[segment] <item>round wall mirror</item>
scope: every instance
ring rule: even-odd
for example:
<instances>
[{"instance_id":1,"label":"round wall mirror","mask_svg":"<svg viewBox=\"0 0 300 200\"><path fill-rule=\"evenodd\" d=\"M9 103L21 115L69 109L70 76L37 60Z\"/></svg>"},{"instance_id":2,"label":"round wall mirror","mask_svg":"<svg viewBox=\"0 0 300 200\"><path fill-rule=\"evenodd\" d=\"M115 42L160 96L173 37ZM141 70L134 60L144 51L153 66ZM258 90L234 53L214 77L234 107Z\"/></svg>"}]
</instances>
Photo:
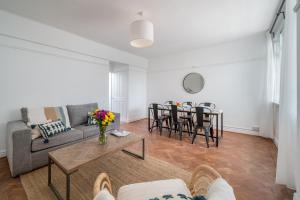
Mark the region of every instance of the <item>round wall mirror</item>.
<instances>
[{"instance_id":1,"label":"round wall mirror","mask_svg":"<svg viewBox=\"0 0 300 200\"><path fill-rule=\"evenodd\" d=\"M200 92L203 88L205 83L204 79L202 75L198 73L190 73L186 75L183 80L183 87L187 93L194 94Z\"/></svg>"}]
</instances>

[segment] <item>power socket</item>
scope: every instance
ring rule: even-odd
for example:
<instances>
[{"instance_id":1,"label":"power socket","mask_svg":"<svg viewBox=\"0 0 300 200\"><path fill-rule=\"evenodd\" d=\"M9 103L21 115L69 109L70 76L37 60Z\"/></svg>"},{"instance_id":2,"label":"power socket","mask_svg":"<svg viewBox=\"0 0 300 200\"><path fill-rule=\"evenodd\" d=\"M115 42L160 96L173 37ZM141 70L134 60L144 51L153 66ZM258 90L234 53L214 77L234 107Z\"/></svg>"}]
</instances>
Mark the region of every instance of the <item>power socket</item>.
<instances>
[{"instance_id":1,"label":"power socket","mask_svg":"<svg viewBox=\"0 0 300 200\"><path fill-rule=\"evenodd\" d=\"M259 132L260 129L259 126L253 126L252 128L252 132L253 131Z\"/></svg>"}]
</instances>

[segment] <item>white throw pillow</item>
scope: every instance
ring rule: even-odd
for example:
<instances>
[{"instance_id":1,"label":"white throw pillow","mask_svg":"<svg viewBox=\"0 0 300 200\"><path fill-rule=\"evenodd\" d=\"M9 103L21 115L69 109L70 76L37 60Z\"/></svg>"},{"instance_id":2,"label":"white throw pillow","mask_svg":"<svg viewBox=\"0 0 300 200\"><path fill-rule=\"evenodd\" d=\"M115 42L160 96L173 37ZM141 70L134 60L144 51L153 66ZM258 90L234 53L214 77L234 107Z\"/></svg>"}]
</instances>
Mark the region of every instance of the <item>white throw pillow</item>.
<instances>
[{"instance_id":1,"label":"white throw pillow","mask_svg":"<svg viewBox=\"0 0 300 200\"><path fill-rule=\"evenodd\" d=\"M32 137L32 141L33 140L37 138L41 137L41 133L39 128L40 127L36 126L31 130Z\"/></svg>"},{"instance_id":2,"label":"white throw pillow","mask_svg":"<svg viewBox=\"0 0 300 200\"><path fill-rule=\"evenodd\" d=\"M93 200L115 200L115 199L110 193L107 189L103 189L105 190L102 190L95 196Z\"/></svg>"},{"instance_id":3,"label":"white throw pillow","mask_svg":"<svg viewBox=\"0 0 300 200\"><path fill-rule=\"evenodd\" d=\"M38 108L28 108L27 110L28 122L27 124L28 126L40 124L47 123L48 119L47 121L44 111L44 108L40 107Z\"/></svg>"},{"instance_id":4,"label":"white throw pillow","mask_svg":"<svg viewBox=\"0 0 300 200\"><path fill-rule=\"evenodd\" d=\"M227 181L222 178L218 178L211 184L208 190L207 199L208 200L236 200L233 190L233 189L227 182Z\"/></svg>"}]
</instances>

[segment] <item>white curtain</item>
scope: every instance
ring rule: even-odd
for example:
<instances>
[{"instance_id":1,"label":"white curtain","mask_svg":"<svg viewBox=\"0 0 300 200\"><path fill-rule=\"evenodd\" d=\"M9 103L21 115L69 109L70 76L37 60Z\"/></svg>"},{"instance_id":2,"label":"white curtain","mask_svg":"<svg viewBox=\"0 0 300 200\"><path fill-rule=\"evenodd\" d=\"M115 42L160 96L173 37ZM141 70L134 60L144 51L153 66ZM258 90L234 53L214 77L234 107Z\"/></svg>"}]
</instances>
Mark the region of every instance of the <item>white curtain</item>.
<instances>
[{"instance_id":1,"label":"white curtain","mask_svg":"<svg viewBox=\"0 0 300 200\"><path fill-rule=\"evenodd\" d=\"M299 157L300 153L300 101L299 103L300 97L300 79L299 81L300 73L300 0L298 0L298 3L296 7L295 8L295 12L297 12L297 46L298 44L297 51L297 61L298 69L297 73L298 77L297 78L298 83L297 84L297 91L298 91L297 95L298 97L297 101L298 119L297 117L298 125L298 137L297 148L298 150L297 155L298 155L296 159L297 160L296 169L296 192L294 195L294 200L300 200L300 155Z\"/></svg>"},{"instance_id":2,"label":"white curtain","mask_svg":"<svg viewBox=\"0 0 300 200\"><path fill-rule=\"evenodd\" d=\"M297 94L298 98L297 102L298 102L297 106L298 114L298 120L297 118L298 124L298 144L297 142L298 150L298 154L297 152L298 157L297 161L296 180L296 189L297 191L295 195L294 196L294 200L300 200L300 157L299 159L300 151L300 101L299 103L300 97L300 79L299 81L300 73L300 0L298 0L298 3L296 7L295 6L295 10L297 13L297 54L298 55L297 62L298 67L297 76L298 74L297 81L298 81L297 85L297 89L298 93Z\"/></svg>"},{"instance_id":3,"label":"white curtain","mask_svg":"<svg viewBox=\"0 0 300 200\"><path fill-rule=\"evenodd\" d=\"M296 4L296 0L286 0L286 17L284 26L283 41L283 48L281 72L280 104L279 107L279 130L278 153L277 163L276 182L280 184L283 184L290 188L295 188L296 182L296 160L300 157L297 153L297 58L296 43L297 39L296 26L296 15L293 9Z\"/></svg>"},{"instance_id":4,"label":"white curtain","mask_svg":"<svg viewBox=\"0 0 300 200\"><path fill-rule=\"evenodd\" d=\"M264 85L263 94L262 99L263 97L263 102L260 117L261 115L260 122L260 130L259 132L260 136L269 138L273 138L274 132L274 109L273 104L275 85L275 75L276 77L275 66L274 46L273 44L272 37L268 32L266 36L267 38L267 53L268 51L267 60L267 67L265 73L265 77L266 77Z\"/></svg>"}]
</instances>

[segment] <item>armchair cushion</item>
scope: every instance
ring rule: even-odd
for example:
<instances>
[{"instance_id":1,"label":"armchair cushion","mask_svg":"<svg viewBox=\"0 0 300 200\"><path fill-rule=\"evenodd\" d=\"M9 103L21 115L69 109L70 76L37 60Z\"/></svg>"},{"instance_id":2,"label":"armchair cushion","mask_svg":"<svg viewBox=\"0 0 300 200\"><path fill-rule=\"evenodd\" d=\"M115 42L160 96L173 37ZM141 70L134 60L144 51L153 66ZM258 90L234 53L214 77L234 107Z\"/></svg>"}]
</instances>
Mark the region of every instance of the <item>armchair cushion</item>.
<instances>
[{"instance_id":1,"label":"armchair cushion","mask_svg":"<svg viewBox=\"0 0 300 200\"><path fill-rule=\"evenodd\" d=\"M171 195L173 196L172 200L179 199L183 200L182 199L182 195L183 196L191 198L191 194L186 185L181 179L172 179L168 180L163 180L148 182L132 184L123 186L119 189L118 194L118 200L131 200L136 199L143 200L156 199L160 200L161 199L165 199L166 195Z\"/></svg>"},{"instance_id":2,"label":"armchair cushion","mask_svg":"<svg viewBox=\"0 0 300 200\"><path fill-rule=\"evenodd\" d=\"M233 190L233 189L227 182L227 181L222 178L217 178L217 179L213 181L209 187L207 196L207 200L236 200Z\"/></svg>"},{"instance_id":3,"label":"armchair cushion","mask_svg":"<svg viewBox=\"0 0 300 200\"><path fill-rule=\"evenodd\" d=\"M93 200L115 200L115 199L107 189L104 189L102 190L95 196Z\"/></svg>"}]
</instances>

